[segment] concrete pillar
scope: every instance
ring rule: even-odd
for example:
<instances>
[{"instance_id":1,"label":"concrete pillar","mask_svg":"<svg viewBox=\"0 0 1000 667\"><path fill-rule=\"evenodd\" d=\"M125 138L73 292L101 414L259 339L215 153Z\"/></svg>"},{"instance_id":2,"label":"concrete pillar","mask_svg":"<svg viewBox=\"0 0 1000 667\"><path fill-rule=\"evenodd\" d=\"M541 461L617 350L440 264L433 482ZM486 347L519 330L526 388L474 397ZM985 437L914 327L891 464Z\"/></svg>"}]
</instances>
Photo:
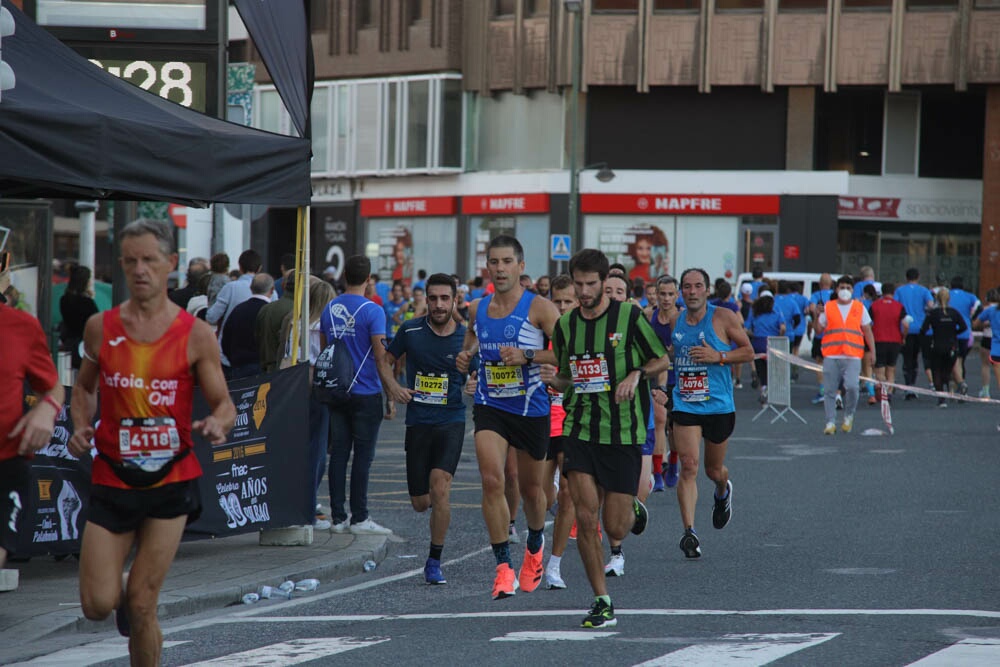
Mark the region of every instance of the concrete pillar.
<instances>
[{"instance_id":1,"label":"concrete pillar","mask_svg":"<svg viewBox=\"0 0 1000 667\"><path fill-rule=\"evenodd\" d=\"M789 87L787 101L786 148L786 158L785 169L790 170L798 170L811 171L814 167L815 97L816 91L814 87Z\"/></svg>"},{"instance_id":2,"label":"concrete pillar","mask_svg":"<svg viewBox=\"0 0 1000 667\"><path fill-rule=\"evenodd\" d=\"M1000 86L994 85L988 88L986 98L983 179L983 192L979 294L985 294L988 289L1000 286Z\"/></svg>"}]
</instances>

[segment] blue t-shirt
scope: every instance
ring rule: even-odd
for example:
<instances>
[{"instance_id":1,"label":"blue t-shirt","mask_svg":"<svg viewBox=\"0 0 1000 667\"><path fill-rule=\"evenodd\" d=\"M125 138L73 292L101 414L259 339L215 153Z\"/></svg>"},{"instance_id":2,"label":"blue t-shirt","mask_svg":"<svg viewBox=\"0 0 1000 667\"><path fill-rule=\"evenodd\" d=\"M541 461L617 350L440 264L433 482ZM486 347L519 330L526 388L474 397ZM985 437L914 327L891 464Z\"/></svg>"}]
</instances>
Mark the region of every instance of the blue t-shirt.
<instances>
[{"instance_id":1,"label":"blue t-shirt","mask_svg":"<svg viewBox=\"0 0 1000 667\"><path fill-rule=\"evenodd\" d=\"M893 298L902 304L907 314L913 319L909 327L910 334L917 334L923 323L927 305L933 303L933 296L929 289L917 283L908 283L896 288Z\"/></svg>"},{"instance_id":2,"label":"blue t-shirt","mask_svg":"<svg viewBox=\"0 0 1000 667\"><path fill-rule=\"evenodd\" d=\"M396 359L406 356L406 375L409 389L417 389L418 392L408 404L405 425L437 425L465 421L465 406L463 402L463 388L466 376L457 370L455 359L462 349L466 327L460 324L450 336L439 336L429 325L425 316L404 322L387 349Z\"/></svg>"},{"instance_id":3,"label":"blue t-shirt","mask_svg":"<svg viewBox=\"0 0 1000 667\"><path fill-rule=\"evenodd\" d=\"M795 294L789 293L775 296L775 310L781 313L786 325L786 334L790 336L794 335L799 326L804 326L804 320L805 316L799 301L795 298ZM795 315L799 316L797 326L795 323Z\"/></svg>"},{"instance_id":4,"label":"blue t-shirt","mask_svg":"<svg viewBox=\"0 0 1000 667\"><path fill-rule=\"evenodd\" d=\"M780 326L783 324L787 325L781 312L776 309L770 313L764 313L758 316L754 315L752 310L745 324L747 331L751 333L751 342L755 353L762 354L767 352L767 336L781 336Z\"/></svg>"},{"instance_id":5,"label":"blue t-shirt","mask_svg":"<svg viewBox=\"0 0 1000 667\"><path fill-rule=\"evenodd\" d=\"M863 300L864 291L864 287L869 284L875 285L874 280L866 279L867 280L862 280L856 283L853 288L853 299ZM868 307L866 304L866 308Z\"/></svg>"},{"instance_id":6,"label":"blue t-shirt","mask_svg":"<svg viewBox=\"0 0 1000 667\"><path fill-rule=\"evenodd\" d=\"M385 317L383 311L375 303L363 296L352 294L344 294L332 300L326 307L321 315L320 326L328 342L335 338L344 340L355 364L355 371L358 375L351 393L364 396L382 393L382 386L377 371L374 353L371 348L371 337L385 335Z\"/></svg>"},{"instance_id":7,"label":"blue t-shirt","mask_svg":"<svg viewBox=\"0 0 1000 667\"><path fill-rule=\"evenodd\" d=\"M809 299L809 303L817 307L820 313L822 313L825 306L826 302L830 300L833 294L833 289L821 289L812 293ZM821 339L823 335L819 334L814 334L814 339Z\"/></svg>"},{"instance_id":8,"label":"blue t-shirt","mask_svg":"<svg viewBox=\"0 0 1000 667\"><path fill-rule=\"evenodd\" d=\"M986 308L977 316L977 320L987 322L992 332L990 355L994 357L1000 357L1000 309L995 304Z\"/></svg>"},{"instance_id":9,"label":"blue t-shirt","mask_svg":"<svg viewBox=\"0 0 1000 667\"><path fill-rule=\"evenodd\" d=\"M409 303L403 298L400 302L394 302L390 300L385 300L383 306L385 314L386 322L385 326L387 339L392 340L399 328L399 324L394 321L394 317L399 310Z\"/></svg>"},{"instance_id":10,"label":"blue t-shirt","mask_svg":"<svg viewBox=\"0 0 1000 667\"><path fill-rule=\"evenodd\" d=\"M971 336L971 314L974 311L979 300L975 295L960 288L950 289L950 296L949 305L960 313L966 324L967 329L963 332L957 335L957 340L969 340Z\"/></svg>"}]
</instances>

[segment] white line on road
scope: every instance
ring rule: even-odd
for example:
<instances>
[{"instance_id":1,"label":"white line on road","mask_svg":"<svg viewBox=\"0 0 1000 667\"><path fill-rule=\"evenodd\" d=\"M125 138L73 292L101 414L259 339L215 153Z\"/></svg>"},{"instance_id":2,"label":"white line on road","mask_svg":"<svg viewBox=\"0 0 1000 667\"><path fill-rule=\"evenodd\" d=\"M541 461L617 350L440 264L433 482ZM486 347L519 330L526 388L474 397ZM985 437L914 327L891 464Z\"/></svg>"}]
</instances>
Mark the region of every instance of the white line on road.
<instances>
[{"instance_id":1,"label":"white line on road","mask_svg":"<svg viewBox=\"0 0 1000 667\"><path fill-rule=\"evenodd\" d=\"M689 646L639 664L634 667L686 667L697 665L755 667L764 665L791 654L827 641L837 636L840 633L823 633L805 634L783 633L781 634L763 634L725 635L717 641Z\"/></svg>"},{"instance_id":2,"label":"white line on road","mask_svg":"<svg viewBox=\"0 0 1000 667\"><path fill-rule=\"evenodd\" d=\"M585 631L533 631L511 632L501 637L492 638L490 642L513 642L536 641L589 641L611 637L618 634L617 632L597 632L583 630Z\"/></svg>"},{"instance_id":3,"label":"white line on road","mask_svg":"<svg viewBox=\"0 0 1000 667\"><path fill-rule=\"evenodd\" d=\"M994 667L1000 663L1000 639L986 638L968 638L909 665L906 667Z\"/></svg>"},{"instance_id":4,"label":"white line on road","mask_svg":"<svg viewBox=\"0 0 1000 667\"><path fill-rule=\"evenodd\" d=\"M62 650L27 661L14 664L9 667L23 667L41 665L48 667L79 667L83 665L89 665L129 656L128 640L124 638L114 638L91 643L81 646ZM165 649L184 644L191 641L165 641L163 645Z\"/></svg>"},{"instance_id":5,"label":"white line on road","mask_svg":"<svg viewBox=\"0 0 1000 667\"><path fill-rule=\"evenodd\" d=\"M278 643L205 661L190 664L185 667L245 667L250 664L256 667L284 667L321 659L333 655L389 641L389 638L360 639L348 637L335 637L331 638L307 638Z\"/></svg>"}]
</instances>

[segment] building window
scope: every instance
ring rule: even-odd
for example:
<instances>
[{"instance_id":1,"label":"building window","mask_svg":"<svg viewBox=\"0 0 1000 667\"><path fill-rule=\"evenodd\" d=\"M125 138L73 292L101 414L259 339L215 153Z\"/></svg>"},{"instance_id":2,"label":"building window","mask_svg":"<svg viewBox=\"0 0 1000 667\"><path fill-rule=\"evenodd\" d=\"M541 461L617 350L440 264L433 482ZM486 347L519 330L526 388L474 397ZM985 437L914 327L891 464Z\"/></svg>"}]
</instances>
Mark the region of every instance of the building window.
<instances>
[{"instance_id":1,"label":"building window","mask_svg":"<svg viewBox=\"0 0 1000 667\"><path fill-rule=\"evenodd\" d=\"M411 23L415 23L423 19L424 14L423 11L423 0L409 0L408 5L408 18Z\"/></svg>"},{"instance_id":2,"label":"building window","mask_svg":"<svg viewBox=\"0 0 1000 667\"><path fill-rule=\"evenodd\" d=\"M958 6L958 0L906 0L906 6L908 10L937 9L956 9Z\"/></svg>"},{"instance_id":3,"label":"building window","mask_svg":"<svg viewBox=\"0 0 1000 667\"><path fill-rule=\"evenodd\" d=\"M593 0L592 7L594 12L637 12L639 7L639 0Z\"/></svg>"},{"instance_id":4,"label":"building window","mask_svg":"<svg viewBox=\"0 0 1000 667\"><path fill-rule=\"evenodd\" d=\"M892 0L843 0L843 8L846 10L883 10L887 11L891 10Z\"/></svg>"},{"instance_id":5,"label":"building window","mask_svg":"<svg viewBox=\"0 0 1000 667\"><path fill-rule=\"evenodd\" d=\"M763 0L716 0L716 9L719 11L738 11L742 10L759 11L763 10Z\"/></svg>"},{"instance_id":6,"label":"building window","mask_svg":"<svg viewBox=\"0 0 1000 667\"><path fill-rule=\"evenodd\" d=\"M825 11L827 6L827 0L779 0L779 11Z\"/></svg>"},{"instance_id":7,"label":"building window","mask_svg":"<svg viewBox=\"0 0 1000 667\"><path fill-rule=\"evenodd\" d=\"M700 10L701 4L701 0L654 0L654 11L658 12L675 11Z\"/></svg>"},{"instance_id":8,"label":"building window","mask_svg":"<svg viewBox=\"0 0 1000 667\"><path fill-rule=\"evenodd\" d=\"M856 90L818 95L816 102L815 160L817 170L843 170L856 175L882 175L883 120L885 111L884 93L879 90Z\"/></svg>"},{"instance_id":9,"label":"building window","mask_svg":"<svg viewBox=\"0 0 1000 667\"><path fill-rule=\"evenodd\" d=\"M497 18L514 16L516 4L516 0L493 0L493 17Z\"/></svg>"},{"instance_id":10,"label":"building window","mask_svg":"<svg viewBox=\"0 0 1000 667\"><path fill-rule=\"evenodd\" d=\"M1000 0L975 0L974 8L981 9L991 9L1000 8Z\"/></svg>"},{"instance_id":11,"label":"building window","mask_svg":"<svg viewBox=\"0 0 1000 667\"><path fill-rule=\"evenodd\" d=\"M375 0L356 0L357 14L357 24L359 28L368 28L373 27L375 11L373 7Z\"/></svg>"},{"instance_id":12,"label":"building window","mask_svg":"<svg viewBox=\"0 0 1000 667\"><path fill-rule=\"evenodd\" d=\"M525 0L525 9L526 15L530 17L547 16L550 12L550 0Z\"/></svg>"},{"instance_id":13,"label":"building window","mask_svg":"<svg viewBox=\"0 0 1000 667\"><path fill-rule=\"evenodd\" d=\"M311 170L315 176L336 177L360 175L389 175L427 173L457 173L463 169L466 152L466 98L460 76L455 73L378 79L323 81L316 83L312 104L313 158ZM255 89L254 127L288 135L295 135L289 116L272 84Z\"/></svg>"}]
</instances>

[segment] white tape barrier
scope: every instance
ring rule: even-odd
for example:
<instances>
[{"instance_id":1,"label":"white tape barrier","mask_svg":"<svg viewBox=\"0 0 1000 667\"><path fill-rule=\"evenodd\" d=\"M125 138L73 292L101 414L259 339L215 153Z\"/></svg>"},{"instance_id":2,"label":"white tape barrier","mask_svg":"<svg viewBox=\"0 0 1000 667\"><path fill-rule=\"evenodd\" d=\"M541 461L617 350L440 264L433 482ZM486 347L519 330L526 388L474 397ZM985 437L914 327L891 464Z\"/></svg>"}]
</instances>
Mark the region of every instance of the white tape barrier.
<instances>
[{"instance_id":1,"label":"white tape barrier","mask_svg":"<svg viewBox=\"0 0 1000 667\"><path fill-rule=\"evenodd\" d=\"M939 392L935 390L895 383L883 382L875 378L864 376L859 376L860 381L871 382L917 394L972 403L1000 405L1000 399L983 398L949 392ZM774 350L774 355L794 365L817 372L823 373L822 366L811 361L806 360L795 355L787 354Z\"/></svg>"}]
</instances>

